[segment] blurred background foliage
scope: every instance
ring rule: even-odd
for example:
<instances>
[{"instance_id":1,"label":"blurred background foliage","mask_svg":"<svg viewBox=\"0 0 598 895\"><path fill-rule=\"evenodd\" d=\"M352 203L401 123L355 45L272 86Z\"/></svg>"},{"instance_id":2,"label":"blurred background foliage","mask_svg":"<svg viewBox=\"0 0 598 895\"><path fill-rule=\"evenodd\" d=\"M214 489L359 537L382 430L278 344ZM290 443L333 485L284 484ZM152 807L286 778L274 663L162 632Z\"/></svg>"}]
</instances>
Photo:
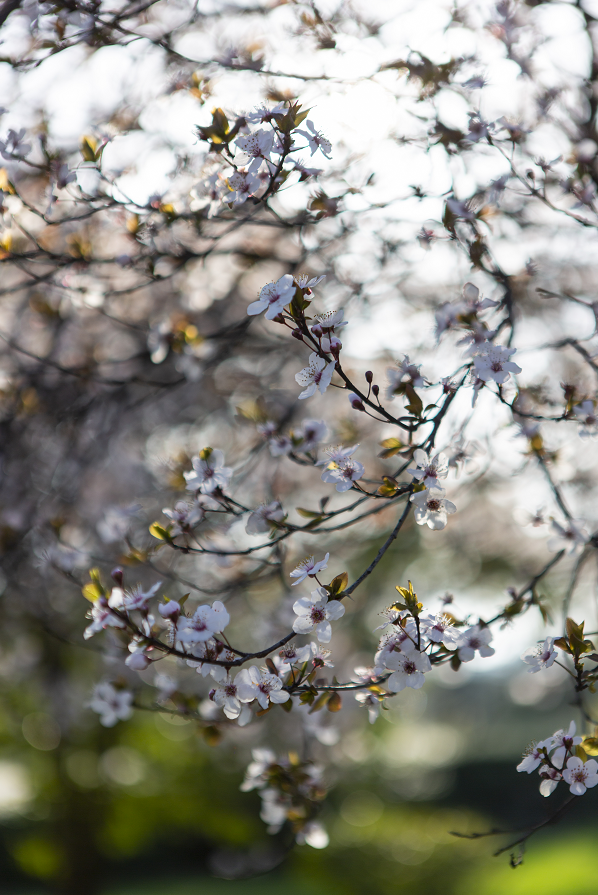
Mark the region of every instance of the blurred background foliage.
<instances>
[{"instance_id":1,"label":"blurred background foliage","mask_svg":"<svg viewBox=\"0 0 598 895\"><path fill-rule=\"evenodd\" d=\"M538 126L547 158L561 154L583 186L596 178L595 103L594 21L581 3L503 4L402 3L181 3L2 3L0 79L10 127L27 127L35 146L33 167L8 157L2 179L0 434L2 441L0 544L3 568L0 645L0 878L6 895L155 895L223 895L408 893L584 895L596 891L596 823L590 794L554 832L539 834L521 868L490 856L506 837L469 841L449 833L516 828L541 821L549 807L537 793L537 780L514 772L525 743L570 723L572 695L558 669L530 677L512 660L543 631L539 618L501 631L498 661L475 671L438 669L422 690L400 693L375 725L347 699L342 713L310 715L303 746L326 765L331 792L322 810L331 845L323 851L292 845L289 830L268 837L255 793L238 792L251 747L266 742L282 750L298 736L295 719L279 710L233 735L157 709L147 698L131 721L105 730L87 707L93 684L104 674L138 684L152 680L123 669L119 637L82 640L86 604L80 592L88 567L123 565L128 582L161 580L171 598L189 590L232 601L234 642L261 644L290 621L282 572L315 547L307 534L270 569L242 558L201 563L192 557L165 558L147 529L179 497L191 456L207 444L222 448L233 465L249 455L255 484L247 486L253 503L275 495L313 509L331 491L308 471L273 460L255 425L267 416L288 432L304 412L329 422L331 442L360 443L372 479L390 472L395 461L376 459L389 427L372 427L327 395L316 408L297 407L294 373L302 364L301 346L272 327L249 326L245 307L262 285L285 272L327 273L327 306L350 308L356 337L346 343L355 370L372 369L381 383L387 363L408 349L432 380L447 360L432 333L433 312L472 276L490 293L497 285L447 238L439 222L451 189L484 207L494 247L508 263L520 327L549 339L589 326L593 311L573 305L557 309L538 297L535 286L592 295L596 284L594 231L549 218L514 190L500 208L487 183L503 171L486 158L483 172L466 137L468 114L478 101L463 79L478 70L493 70L493 115L502 114L523 81L529 90L520 105ZM489 614L547 561L545 543L514 521L513 509L535 510L540 492L529 439L489 412L477 435L485 451L478 465L458 486L459 513L439 539L410 522L334 633L335 672L341 681L372 659L379 613L409 577L426 605L435 610L449 588L461 613ZM212 101L235 111L300 96L336 147L317 188L301 184L275 201L276 216L254 215L237 228L232 215L211 218L191 190L202 174L207 152L194 141L192 125L208 122ZM595 516L595 449L576 440L571 448L550 427L554 461L578 505ZM386 512L372 518L352 540L339 532L317 545L334 551L334 571L358 575L374 556L392 521ZM576 380L590 392L579 357L572 352L535 365L539 380L529 396L556 404L554 382ZM545 578L541 594L557 619L574 560ZM595 570L580 570L575 605L595 628ZM432 220L439 234L431 256L416 242L418 229ZM58 164L77 171L76 194L56 183ZM522 78L531 46L540 47L537 78ZM404 65L410 45L437 62ZM207 690L195 676L186 690L196 705ZM212 534L214 545L230 546L225 528ZM324 80L309 80L323 56ZM572 9L579 27L567 44ZM103 146L102 177L94 164Z\"/></svg>"}]
</instances>

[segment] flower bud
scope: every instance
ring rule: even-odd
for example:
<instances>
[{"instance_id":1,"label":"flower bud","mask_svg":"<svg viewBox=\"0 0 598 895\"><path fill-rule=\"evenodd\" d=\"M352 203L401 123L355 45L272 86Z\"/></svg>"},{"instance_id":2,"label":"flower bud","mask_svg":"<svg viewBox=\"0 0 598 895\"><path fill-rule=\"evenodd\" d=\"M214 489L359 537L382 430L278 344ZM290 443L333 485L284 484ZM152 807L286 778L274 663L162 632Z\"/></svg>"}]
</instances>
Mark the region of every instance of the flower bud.
<instances>
[{"instance_id":1,"label":"flower bud","mask_svg":"<svg viewBox=\"0 0 598 895\"><path fill-rule=\"evenodd\" d=\"M296 339L300 341L304 341L304 339L303 335L300 330L297 328L292 330L291 335Z\"/></svg>"},{"instance_id":2,"label":"flower bud","mask_svg":"<svg viewBox=\"0 0 598 895\"><path fill-rule=\"evenodd\" d=\"M111 571L111 577L119 587L123 588L124 575L123 570L117 567Z\"/></svg>"},{"instance_id":3,"label":"flower bud","mask_svg":"<svg viewBox=\"0 0 598 895\"><path fill-rule=\"evenodd\" d=\"M320 323L318 323L311 327L312 334L318 338L321 338L323 334L323 329Z\"/></svg>"},{"instance_id":4,"label":"flower bud","mask_svg":"<svg viewBox=\"0 0 598 895\"><path fill-rule=\"evenodd\" d=\"M371 384L373 380L373 372L368 370L365 374L365 378L369 385L370 384Z\"/></svg>"},{"instance_id":5,"label":"flower bud","mask_svg":"<svg viewBox=\"0 0 598 895\"><path fill-rule=\"evenodd\" d=\"M217 689L213 688L209 691L208 698L213 701Z\"/></svg>"},{"instance_id":6,"label":"flower bud","mask_svg":"<svg viewBox=\"0 0 598 895\"><path fill-rule=\"evenodd\" d=\"M380 390L378 385L376 384L375 383L372 387L372 392L375 397L378 397L379 393Z\"/></svg>"},{"instance_id":7,"label":"flower bud","mask_svg":"<svg viewBox=\"0 0 598 895\"><path fill-rule=\"evenodd\" d=\"M149 658L142 652L134 652L126 659L125 664L134 671L144 671L149 666L150 662Z\"/></svg>"},{"instance_id":8,"label":"flower bud","mask_svg":"<svg viewBox=\"0 0 598 895\"><path fill-rule=\"evenodd\" d=\"M365 411L365 408L360 398L354 393L350 393L349 400L353 409L360 411Z\"/></svg>"}]
</instances>

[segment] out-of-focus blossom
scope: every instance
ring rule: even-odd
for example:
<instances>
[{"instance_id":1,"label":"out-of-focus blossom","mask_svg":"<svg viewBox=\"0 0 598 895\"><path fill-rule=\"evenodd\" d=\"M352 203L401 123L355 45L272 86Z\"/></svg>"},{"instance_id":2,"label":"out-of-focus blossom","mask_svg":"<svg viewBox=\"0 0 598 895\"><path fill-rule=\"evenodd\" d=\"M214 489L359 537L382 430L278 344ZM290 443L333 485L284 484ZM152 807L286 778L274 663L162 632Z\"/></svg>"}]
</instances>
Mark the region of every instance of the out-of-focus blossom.
<instances>
[{"instance_id":1,"label":"out-of-focus blossom","mask_svg":"<svg viewBox=\"0 0 598 895\"><path fill-rule=\"evenodd\" d=\"M547 543L547 548L552 552L557 552L564 550L570 555L574 555L580 552L588 541L588 534L582 521L578 520L568 520L562 525L552 518L551 522L552 536Z\"/></svg>"},{"instance_id":2,"label":"out-of-focus blossom","mask_svg":"<svg viewBox=\"0 0 598 895\"><path fill-rule=\"evenodd\" d=\"M269 504L260 506L250 514L246 526L246 532L249 534L258 534L271 531L275 527L273 523L281 522L284 517L284 512L279 501L274 501Z\"/></svg>"},{"instance_id":3,"label":"out-of-focus blossom","mask_svg":"<svg viewBox=\"0 0 598 895\"><path fill-rule=\"evenodd\" d=\"M132 716L133 712L132 704L133 700L133 693L125 689L118 689L108 682L100 682L94 689L92 697L89 703L89 707L100 716L100 723L105 727L113 727L120 720L127 720Z\"/></svg>"},{"instance_id":4,"label":"out-of-focus blossom","mask_svg":"<svg viewBox=\"0 0 598 895\"><path fill-rule=\"evenodd\" d=\"M219 489L225 489L232 475L232 469L224 466L224 455L222 451L217 449L207 449L202 452L203 456L192 459L193 471L184 473L187 490L194 491L198 490L204 494L210 494Z\"/></svg>"},{"instance_id":5,"label":"out-of-focus blossom","mask_svg":"<svg viewBox=\"0 0 598 895\"><path fill-rule=\"evenodd\" d=\"M448 474L448 462L446 456L441 453L431 456L422 449L417 449L413 456L416 466L407 469L407 473L412 476L419 482L423 482L427 489L443 489L439 482L439 479L445 479Z\"/></svg>"},{"instance_id":6,"label":"out-of-focus blossom","mask_svg":"<svg viewBox=\"0 0 598 895\"><path fill-rule=\"evenodd\" d=\"M553 647L555 637L547 637L543 644L528 648L520 657L526 664L530 666L528 670L531 674L551 666L554 662L557 656L557 652Z\"/></svg>"}]
</instances>

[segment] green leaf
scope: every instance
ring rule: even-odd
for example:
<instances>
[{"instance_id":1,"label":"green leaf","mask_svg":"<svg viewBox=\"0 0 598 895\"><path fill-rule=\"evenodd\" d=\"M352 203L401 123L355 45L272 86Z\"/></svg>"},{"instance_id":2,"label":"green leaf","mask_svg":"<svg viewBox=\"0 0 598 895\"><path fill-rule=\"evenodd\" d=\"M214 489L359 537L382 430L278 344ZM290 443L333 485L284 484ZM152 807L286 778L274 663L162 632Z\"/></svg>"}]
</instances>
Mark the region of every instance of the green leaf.
<instances>
[{"instance_id":1,"label":"green leaf","mask_svg":"<svg viewBox=\"0 0 598 895\"><path fill-rule=\"evenodd\" d=\"M154 538L168 542L173 541L169 530L161 526L158 522L154 522L149 528L150 533Z\"/></svg>"},{"instance_id":2,"label":"green leaf","mask_svg":"<svg viewBox=\"0 0 598 895\"><path fill-rule=\"evenodd\" d=\"M349 577L347 572L343 572L335 577L326 588L330 597L334 599L336 597L344 591L348 585Z\"/></svg>"}]
</instances>

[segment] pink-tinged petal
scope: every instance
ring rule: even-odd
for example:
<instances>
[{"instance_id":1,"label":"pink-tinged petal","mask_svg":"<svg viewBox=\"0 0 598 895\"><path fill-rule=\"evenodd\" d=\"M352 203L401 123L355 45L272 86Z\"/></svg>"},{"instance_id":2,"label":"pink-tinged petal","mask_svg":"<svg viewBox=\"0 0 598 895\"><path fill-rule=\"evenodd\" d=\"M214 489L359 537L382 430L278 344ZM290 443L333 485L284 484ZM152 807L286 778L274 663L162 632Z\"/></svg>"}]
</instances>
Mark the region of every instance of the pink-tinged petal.
<instances>
[{"instance_id":1,"label":"pink-tinged petal","mask_svg":"<svg viewBox=\"0 0 598 895\"><path fill-rule=\"evenodd\" d=\"M574 782L570 787L570 792L574 795L580 796L586 793L586 787L583 783L579 782Z\"/></svg>"},{"instance_id":2,"label":"pink-tinged petal","mask_svg":"<svg viewBox=\"0 0 598 895\"><path fill-rule=\"evenodd\" d=\"M423 673L418 671L418 672L411 673L408 677L408 686L414 689L420 689L423 685L425 681L425 677Z\"/></svg>"},{"instance_id":3,"label":"pink-tinged petal","mask_svg":"<svg viewBox=\"0 0 598 895\"><path fill-rule=\"evenodd\" d=\"M320 643L326 643L330 642L332 635L332 629L330 624L327 620L318 624L315 629L317 638Z\"/></svg>"},{"instance_id":4,"label":"pink-tinged petal","mask_svg":"<svg viewBox=\"0 0 598 895\"><path fill-rule=\"evenodd\" d=\"M470 647L466 646L459 648L458 653L459 659L463 662L468 662L474 659L475 655L475 651Z\"/></svg>"},{"instance_id":5,"label":"pink-tinged petal","mask_svg":"<svg viewBox=\"0 0 598 895\"><path fill-rule=\"evenodd\" d=\"M314 395L317 387L315 383L313 383L302 392L298 396L300 400L306 399Z\"/></svg>"},{"instance_id":6,"label":"pink-tinged petal","mask_svg":"<svg viewBox=\"0 0 598 895\"><path fill-rule=\"evenodd\" d=\"M268 307L268 303L261 300L257 300L249 305L247 308L247 314L251 316L259 314Z\"/></svg>"},{"instance_id":7,"label":"pink-tinged petal","mask_svg":"<svg viewBox=\"0 0 598 895\"><path fill-rule=\"evenodd\" d=\"M262 709L267 709L269 704L269 700L267 695L258 689L256 692L256 698L258 702Z\"/></svg>"},{"instance_id":8,"label":"pink-tinged petal","mask_svg":"<svg viewBox=\"0 0 598 895\"><path fill-rule=\"evenodd\" d=\"M403 690L407 685L407 675L400 671L396 671L388 678L387 683L388 688L394 692L398 692Z\"/></svg>"},{"instance_id":9,"label":"pink-tinged petal","mask_svg":"<svg viewBox=\"0 0 598 895\"><path fill-rule=\"evenodd\" d=\"M295 602L293 606L293 611L299 616L305 616L310 615L314 605L314 601L309 597L302 597Z\"/></svg>"},{"instance_id":10,"label":"pink-tinged petal","mask_svg":"<svg viewBox=\"0 0 598 895\"><path fill-rule=\"evenodd\" d=\"M332 600L325 605L326 612L329 619L333 620L337 620L342 617L345 613L345 607L340 601L336 600Z\"/></svg>"},{"instance_id":11,"label":"pink-tinged petal","mask_svg":"<svg viewBox=\"0 0 598 895\"><path fill-rule=\"evenodd\" d=\"M310 618L303 616L295 619L293 626L293 632L300 634L306 634L312 631L314 626Z\"/></svg>"},{"instance_id":12,"label":"pink-tinged petal","mask_svg":"<svg viewBox=\"0 0 598 895\"><path fill-rule=\"evenodd\" d=\"M547 797L551 795L558 785L558 781L546 779L541 782L540 786L540 792L542 796Z\"/></svg>"},{"instance_id":13,"label":"pink-tinged petal","mask_svg":"<svg viewBox=\"0 0 598 895\"><path fill-rule=\"evenodd\" d=\"M598 763L593 759L586 761L584 766L585 770L589 775L593 775L598 773Z\"/></svg>"},{"instance_id":14,"label":"pink-tinged petal","mask_svg":"<svg viewBox=\"0 0 598 895\"><path fill-rule=\"evenodd\" d=\"M285 690L275 690L270 693L270 702L277 704L281 704L285 702L290 698L290 694Z\"/></svg>"}]
</instances>

